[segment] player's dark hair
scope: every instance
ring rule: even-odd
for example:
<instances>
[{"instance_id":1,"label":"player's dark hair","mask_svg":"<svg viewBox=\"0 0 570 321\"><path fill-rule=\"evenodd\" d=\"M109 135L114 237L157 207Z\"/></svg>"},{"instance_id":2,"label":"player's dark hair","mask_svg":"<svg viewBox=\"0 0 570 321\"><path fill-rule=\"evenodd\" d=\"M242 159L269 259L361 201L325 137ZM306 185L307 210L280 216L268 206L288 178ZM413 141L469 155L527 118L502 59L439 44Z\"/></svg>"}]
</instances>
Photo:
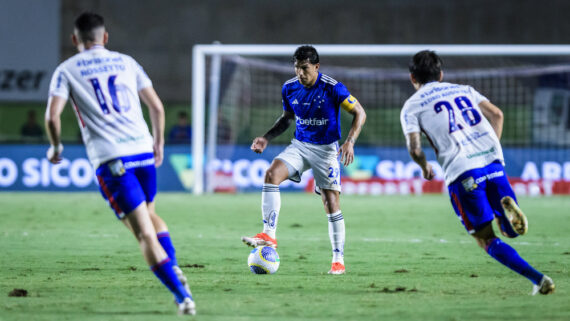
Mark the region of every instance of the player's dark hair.
<instances>
[{"instance_id":1,"label":"player's dark hair","mask_svg":"<svg viewBox=\"0 0 570 321\"><path fill-rule=\"evenodd\" d=\"M294 59L298 61L304 61L308 59L311 64L315 64L319 63L319 56L316 50L313 46L308 45L304 45L297 48L293 56Z\"/></svg>"},{"instance_id":2,"label":"player's dark hair","mask_svg":"<svg viewBox=\"0 0 570 321\"><path fill-rule=\"evenodd\" d=\"M428 50L424 50L415 54L409 64L409 70L410 72L418 83L423 84L434 81L439 81L443 62L439 56L433 51Z\"/></svg>"},{"instance_id":3,"label":"player's dark hair","mask_svg":"<svg viewBox=\"0 0 570 321\"><path fill-rule=\"evenodd\" d=\"M95 41L95 34L93 31L98 28L104 26L104 21L103 17L95 13L89 12L84 12L76 18L74 25L78 32L78 36L82 42L91 42Z\"/></svg>"}]
</instances>

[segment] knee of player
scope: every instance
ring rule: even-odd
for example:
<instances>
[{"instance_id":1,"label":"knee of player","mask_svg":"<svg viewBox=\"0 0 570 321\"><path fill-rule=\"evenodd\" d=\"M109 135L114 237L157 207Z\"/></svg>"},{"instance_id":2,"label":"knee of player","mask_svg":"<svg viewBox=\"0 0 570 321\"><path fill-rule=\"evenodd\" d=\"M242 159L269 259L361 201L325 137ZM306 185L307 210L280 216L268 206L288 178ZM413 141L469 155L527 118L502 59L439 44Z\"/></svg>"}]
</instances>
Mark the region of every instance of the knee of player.
<instances>
[{"instance_id":1,"label":"knee of player","mask_svg":"<svg viewBox=\"0 0 570 321\"><path fill-rule=\"evenodd\" d=\"M136 233L135 232L135 236L139 242L143 242L149 244L153 242L156 238L156 233L155 235L154 231L148 230L143 230Z\"/></svg>"},{"instance_id":2,"label":"knee of player","mask_svg":"<svg viewBox=\"0 0 570 321\"><path fill-rule=\"evenodd\" d=\"M274 171L272 169L268 169L265 173L264 182L267 183L278 185L280 182L278 182L277 176L276 176Z\"/></svg>"}]
</instances>

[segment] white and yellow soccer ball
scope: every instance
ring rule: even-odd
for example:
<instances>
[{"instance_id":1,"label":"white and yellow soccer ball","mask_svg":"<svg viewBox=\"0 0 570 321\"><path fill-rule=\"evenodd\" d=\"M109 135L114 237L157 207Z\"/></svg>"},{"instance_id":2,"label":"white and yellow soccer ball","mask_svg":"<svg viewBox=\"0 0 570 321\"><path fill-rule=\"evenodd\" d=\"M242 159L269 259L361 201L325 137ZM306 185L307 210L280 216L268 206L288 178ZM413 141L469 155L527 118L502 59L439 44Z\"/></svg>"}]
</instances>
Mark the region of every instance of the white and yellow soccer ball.
<instances>
[{"instance_id":1,"label":"white and yellow soccer ball","mask_svg":"<svg viewBox=\"0 0 570 321\"><path fill-rule=\"evenodd\" d=\"M250 253L248 257L248 265L252 273L257 274L271 274L275 273L278 269L280 264L280 260L279 256L277 252L274 248L267 246L260 246L253 249Z\"/></svg>"}]
</instances>

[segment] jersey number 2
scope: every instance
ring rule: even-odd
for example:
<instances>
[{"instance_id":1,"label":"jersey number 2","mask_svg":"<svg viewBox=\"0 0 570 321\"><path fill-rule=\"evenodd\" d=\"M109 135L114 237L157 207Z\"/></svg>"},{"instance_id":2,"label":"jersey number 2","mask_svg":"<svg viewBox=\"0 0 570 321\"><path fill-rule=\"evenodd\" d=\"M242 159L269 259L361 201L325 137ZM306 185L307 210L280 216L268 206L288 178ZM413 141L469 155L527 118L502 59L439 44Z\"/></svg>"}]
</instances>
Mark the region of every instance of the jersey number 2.
<instances>
[{"instance_id":1,"label":"jersey number 2","mask_svg":"<svg viewBox=\"0 0 570 321\"><path fill-rule=\"evenodd\" d=\"M461 112L462 115L465 122L471 126L477 125L481 120L481 116L477 110L473 106L471 102L466 96L455 97L454 102L457 107ZM443 109L444 106L448 112L449 122L449 133L452 133L458 130L462 130L464 127L456 122L454 110L452 105L447 101L441 101L434 104L434 109L436 113L440 113Z\"/></svg>"},{"instance_id":2,"label":"jersey number 2","mask_svg":"<svg viewBox=\"0 0 570 321\"><path fill-rule=\"evenodd\" d=\"M115 80L118 75L110 75L107 82L107 86L109 93L111 97L113 108L119 113L129 111L130 107L128 103L121 104L119 97L124 93L121 86L115 86ZM109 114L110 112L109 108L106 101L100 84L98 78L92 78L90 80L95 92L96 97L99 104L104 114Z\"/></svg>"}]
</instances>

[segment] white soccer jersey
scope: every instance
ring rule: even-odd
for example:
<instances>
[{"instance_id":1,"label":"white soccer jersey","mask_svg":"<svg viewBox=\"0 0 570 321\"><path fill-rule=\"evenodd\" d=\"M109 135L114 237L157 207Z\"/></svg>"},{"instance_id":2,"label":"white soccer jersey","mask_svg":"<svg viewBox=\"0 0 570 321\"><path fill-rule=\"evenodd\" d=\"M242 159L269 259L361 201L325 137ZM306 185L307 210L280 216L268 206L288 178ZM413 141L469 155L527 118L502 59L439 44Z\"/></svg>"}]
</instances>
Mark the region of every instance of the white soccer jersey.
<instances>
[{"instance_id":1,"label":"white soccer jersey","mask_svg":"<svg viewBox=\"0 0 570 321\"><path fill-rule=\"evenodd\" d=\"M401 112L401 123L404 133L423 132L427 137L435 150L438 161L445 173L445 181L447 186L467 170L483 167L497 160L503 162L503 155L499 140L491 125L482 113L478 103L489 100L469 86L441 82L432 82L424 85L413 95L406 102Z\"/></svg>"},{"instance_id":2,"label":"white soccer jersey","mask_svg":"<svg viewBox=\"0 0 570 321\"><path fill-rule=\"evenodd\" d=\"M106 161L119 157L144 153L153 152L153 140L143 116L138 92L144 88L152 86L152 82L137 62L129 56L116 52L110 51L101 46L97 46L77 54L60 64L53 74L50 85L50 96L59 96L66 99L71 98L78 120L88 157L95 168Z\"/></svg>"}]
</instances>

